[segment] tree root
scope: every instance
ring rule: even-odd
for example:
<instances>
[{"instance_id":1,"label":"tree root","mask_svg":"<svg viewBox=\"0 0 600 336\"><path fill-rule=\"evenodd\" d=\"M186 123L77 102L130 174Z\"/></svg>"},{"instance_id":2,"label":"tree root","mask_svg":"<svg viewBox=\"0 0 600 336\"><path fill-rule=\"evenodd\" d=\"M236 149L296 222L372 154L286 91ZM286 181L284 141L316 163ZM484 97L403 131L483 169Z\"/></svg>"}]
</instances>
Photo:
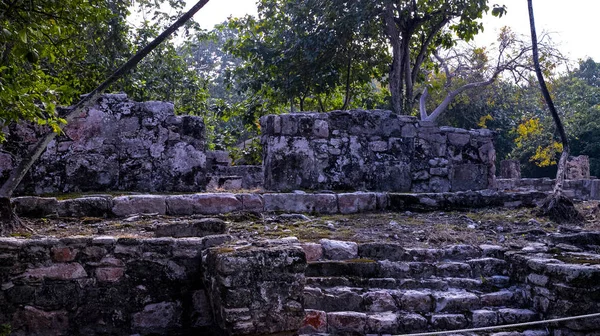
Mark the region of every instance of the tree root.
<instances>
[{"instance_id":1,"label":"tree root","mask_svg":"<svg viewBox=\"0 0 600 336\"><path fill-rule=\"evenodd\" d=\"M555 192L544 200L539 210L539 215L548 217L556 223L567 224L578 224L584 221L584 217L575 207L571 199L567 197L561 192Z\"/></svg>"},{"instance_id":2,"label":"tree root","mask_svg":"<svg viewBox=\"0 0 600 336\"><path fill-rule=\"evenodd\" d=\"M33 232L33 230L24 224L16 214L8 197L0 197L0 236L6 236L10 234L15 232L22 231Z\"/></svg>"}]
</instances>

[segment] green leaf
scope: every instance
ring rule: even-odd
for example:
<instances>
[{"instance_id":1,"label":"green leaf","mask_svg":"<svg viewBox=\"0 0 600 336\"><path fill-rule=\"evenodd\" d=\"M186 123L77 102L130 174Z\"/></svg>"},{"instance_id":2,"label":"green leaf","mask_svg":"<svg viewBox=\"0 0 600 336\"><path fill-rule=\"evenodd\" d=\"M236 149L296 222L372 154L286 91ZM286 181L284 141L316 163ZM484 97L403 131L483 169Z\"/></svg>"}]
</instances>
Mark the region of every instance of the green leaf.
<instances>
[{"instance_id":1,"label":"green leaf","mask_svg":"<svg viewBox=\"0 0 600 336\"><path fill-rule=\"evenodd\" d=\"M20 40L24 43L27 44L28 41L27 34L26 30L21 30L18 35L19 35Z\"/></svg>"}]
</instances>

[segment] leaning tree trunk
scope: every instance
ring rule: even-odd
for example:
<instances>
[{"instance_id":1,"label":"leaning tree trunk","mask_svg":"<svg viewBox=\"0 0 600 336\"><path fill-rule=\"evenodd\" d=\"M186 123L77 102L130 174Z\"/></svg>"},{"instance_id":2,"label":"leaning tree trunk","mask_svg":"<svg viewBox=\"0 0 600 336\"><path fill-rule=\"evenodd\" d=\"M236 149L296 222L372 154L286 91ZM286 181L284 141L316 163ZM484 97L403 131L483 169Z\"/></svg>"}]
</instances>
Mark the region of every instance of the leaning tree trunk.
<instances>
[{"instance_id":1,"label":"leaning tree trunk","mask_svg":"<svg viewBox=\"0 0 600 336\"><path fill-rule=\"evenodd\" d=\"M558 222L578 222L583 219L582 215L576 210L572 201L564 195L563 190L567 162L569 155L569 146L567 137L561 120L554 105L543 76L539 62L538 48L533 9L532 0L528 0L528 7L531 33L532 43L533 58L536 75L544 98L552 116L561 139L563 147L563 151L559 160L557 173L553 192L544 202L541 208L541 213Z\"/></svg>"},{"instance_id":2,"label":"leaning tree trunk","mask_svg":"<svg viewBox=\"0 0 600 336\"><path fill-rule=\"evenodd\" d=\"M43 152L47 146L56 136L56 132L49 132L38 141L28 156L22 159L17 166L12 170L10 175L0 189L0 235L5 235L10 232L24 227L22 223L18 218L11 205L10 198L17 187L33 164ZM94 103L102 92L112 84L133 68L146 56L175 31L186 23L192 16L206 4L210 0L200 0L195 5L168 28L145 47L134 55L124 64L115 71L102 83L92 91L86 95L75 105L71 109L65 117L67 124L80 114L85 108Z\"/></svg>"}]
</instances>

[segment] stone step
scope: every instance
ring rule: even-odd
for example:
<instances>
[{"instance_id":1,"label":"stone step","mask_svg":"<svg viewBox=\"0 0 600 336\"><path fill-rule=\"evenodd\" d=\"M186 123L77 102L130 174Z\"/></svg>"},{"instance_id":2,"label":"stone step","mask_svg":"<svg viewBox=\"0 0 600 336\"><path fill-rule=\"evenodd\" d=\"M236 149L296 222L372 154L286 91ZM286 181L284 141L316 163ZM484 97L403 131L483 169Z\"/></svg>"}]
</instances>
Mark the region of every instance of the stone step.
<instances>
[{"instance_id":1,"label":"stone step","mask_svg":"<svg viewBox=\"0 0 600 336\"><path fill-rule=\"evenodd\" d=\"M375 242L373 243L364 243L358 245L358 256L362 258L379 260L400 261L417 261L424 262L447 261L465 261L471 259L484 258L488 257L497 258L503 258L505 250L503 247L494 245L480 245L479 247L467 245L453 245L443 248L438 249L432 248L406 248L399 244Z\"/></svg>"},{"instance_id":2,"label":"stone step","mask_svg":"<svg viewBox=\"0 0 600 336\"><path fill-rule=\"evenodd\" d=\"M341 311L329 312L307 309L303 326L299 331L301 335L331 334L336 335L354 335L411 333L433 331L442 331L491 326L527 322L539 319L538 315L531 310L503 308L495 310L485 309L474 310L459 314L441 313L434 313L424 314L405 312L386 311L371 313L365 313L350 311ZM495 336L547 336L548 332L536 331L527 331L520 333L498 334ZM490 333L479 333L482 335Z\"/></svg>"},{"instance_id":3,"label":"stone step","mask_svg":"<svg viewBox=\"0 0 600 336\"><path fill-rule=\"evenodd\" d=\"M416 290L370 289L351 287L341 287L322 288L306 286L304 290L304 308L329 312L342 311L371 312L370 313L389 311L399 311L423 313L462 313L483 308L514 307L522 307L523 296L519 290L503 290L491 293L480 294L467 291L453 289L442 291L423 289Z\"/></svg>"},{"instance_id":4,"label":"stone step","mask_svg":"<svg viewBox=\"0 0 600 336\"><path fill-rule=\"evenodd\" d=\"M457 289L464 289L474 292L485 293L494 292L509 286L508 278L504 277L496 278L489 277L476 279L466 278L453 278L449 277L441 278L434 277L425 279L399 278L367 278L348 276L337 276L335 277L306 277L306 285L310 287L328 288L341 286L352 287L386 289L398 289L402 290L413 289L428 289L432 290L445 291L450 288Z\"/></svg>"},{"instance_id":5,"label":"stone step","mask_svg":"<svg viewBox=\"0 0 600 336\"><path fill-rule=\"evenodd\" d=\"M487 257L467 260L463 262L450 261L436 262L425 262L415 261L411 262L401 261L377 260L362 258L337 261L316 261L307 263L306 276L312 277L351 276L366 278L410 278L421 279L434 277L475 278L497 276L506 276L508 272L507 264L504 260L496 258Z\"/></svg>"}]
</instances>

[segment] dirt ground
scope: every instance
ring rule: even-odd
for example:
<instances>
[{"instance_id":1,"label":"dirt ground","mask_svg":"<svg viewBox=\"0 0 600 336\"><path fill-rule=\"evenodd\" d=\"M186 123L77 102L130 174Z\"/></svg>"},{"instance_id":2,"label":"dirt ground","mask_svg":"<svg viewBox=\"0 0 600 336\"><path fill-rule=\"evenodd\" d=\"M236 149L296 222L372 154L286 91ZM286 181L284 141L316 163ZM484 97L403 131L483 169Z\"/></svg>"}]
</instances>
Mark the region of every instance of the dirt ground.
<instances>
[{"instance_id":1,"label":"dirt ground","mask_svg":"<svg viewBox=\"0 0 600 336\"><path fill-rule=\"evenodd\" d=\"M270 239L294 236L303 241L316 241L322 238L349 240L358 242L381 241L395 242L408 246L441 246L451 244L497 244L517 249L532 241L537 241L551 233L563 232L600 231L600 209L597 201L577 203L577 207L585 216L585 222L568 225L559 225L536 215L536 209L523 208L519 209L489 208L464 211L416 213L410 212L392 212L318 216L295 214L262 214L238 213L215 216L226 221L228 233L239 239L252 240L265 238ZM153 237L155 228L161 224L210 216L173 217L150 215L140 215L127 218L60 218L22 219L34 232L19 232L12 235L32 238L41 237L61 237L79 235L110 235L120 237Z\"/></svg>"}]
</instances>

